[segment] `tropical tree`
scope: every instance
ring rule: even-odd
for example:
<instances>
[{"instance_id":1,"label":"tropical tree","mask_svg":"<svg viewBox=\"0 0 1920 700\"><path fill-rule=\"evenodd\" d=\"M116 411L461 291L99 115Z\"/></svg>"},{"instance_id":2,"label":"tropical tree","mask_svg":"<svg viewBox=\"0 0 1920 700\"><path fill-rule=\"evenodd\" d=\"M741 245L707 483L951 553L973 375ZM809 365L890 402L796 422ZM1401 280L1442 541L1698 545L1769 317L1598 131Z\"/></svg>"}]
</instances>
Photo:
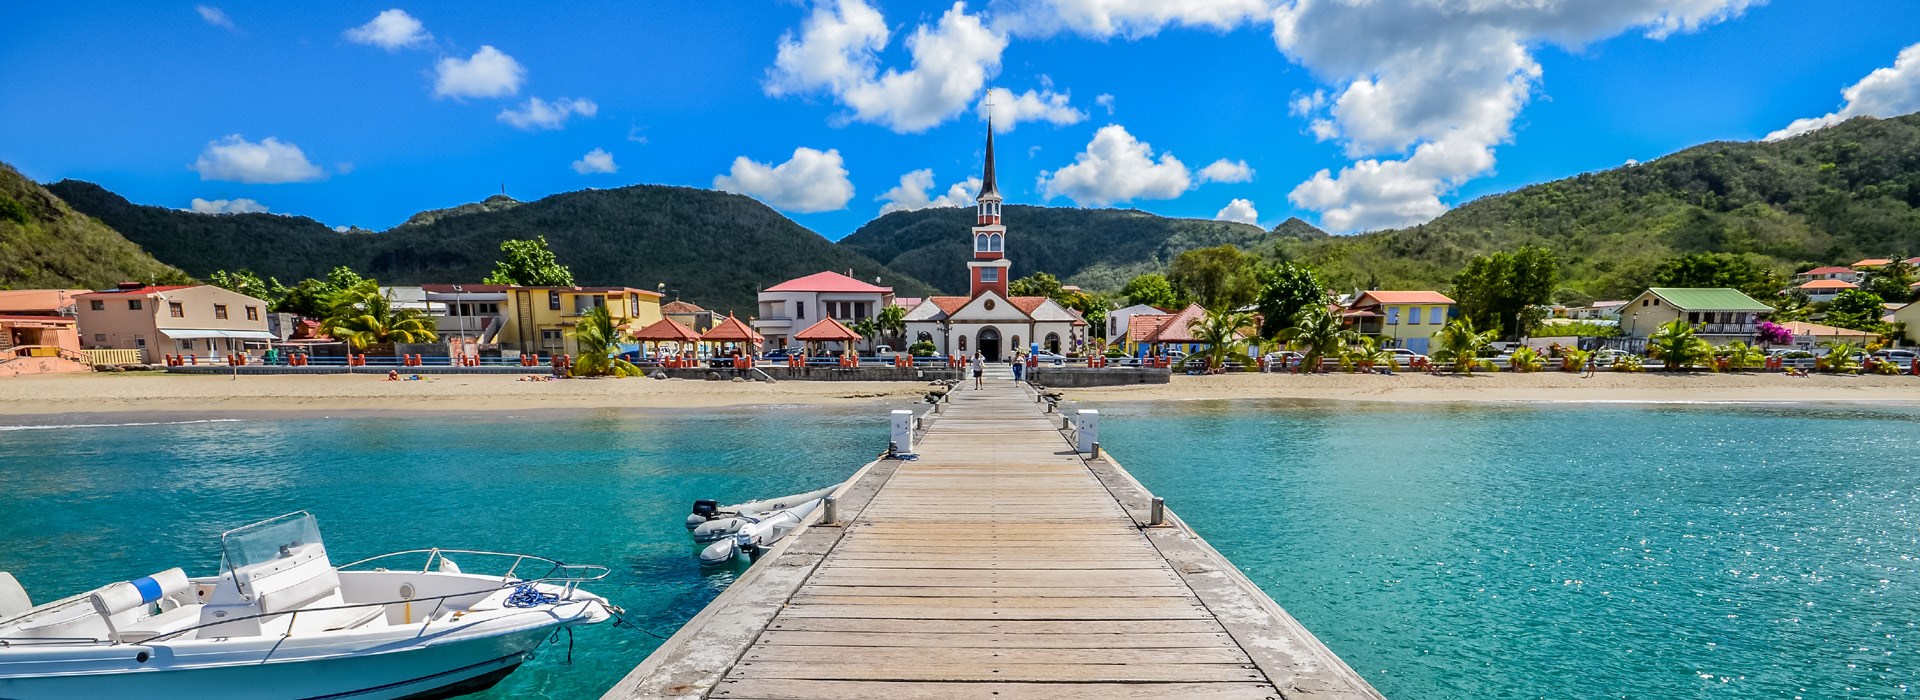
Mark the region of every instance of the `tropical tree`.
<instances>
[{"instance_id":1,"label":"tropical tree","mask_svg":"<svg viewBox=\"0 0 1920 700\"><path fill-rule=\"evenodd\" d=\"M570 370L572 376L602 376L629 377L644 376L644 370L619 357L621 350L619 343L623 334L613 321L610 313L605 306L595 306L584 315L572 333L578 352Z\"/></svg>"},{"instance_id":2,"label":"tropical tree","mask_svg":"<svg viewBox=\"0 0 1920 700\"><path fill-rule=\"evenodd\" d=\"M1253 369L1254 361L1247 356L1241 343L1242 331L1253 324L1252 313L1224 310L1211 310L1191 323L1190 329L1195 339L1207 346L1203 353L1210 371L1221 371L1228 361L1240 362L1243 368Z\"/></svg>"},{"instance_id":3,"label":"tropical tree","mask_svg":"<svg viewBox=\"0 0 1920 700\"><path fill-rule=\"evenodd\" d=\"M424 343L438 340L434 320L418 309L394 308L392 294L381 294L376 281L368 279L335 294L327 317L322 323L322 330L335 339L347 342L353 349L364 350L370 345L392 343Z\"/></svg>"},{"instance_id":4,"label":"tropical tree","mask_svg":"<svg viewBox=\"0 0 1920 700\"><path fill-rule=\"evenodd\" d=\"M1563 347L1560 353L1562 362L1561 366L1563 371L1582 371L1586 364L1594 355L1595 351L1580 349L1576 347Z\"/></svg>"},{"instance_id":5,"label":"tropical tree","mask_svg":"<svg viewBox=\"0 0 1920 700\"><path fill-rule=\"evenodd\" d=\"M880 331L879 325L873 318L861 318L848 325L849 329L860 335L862 339L871 341L879 335Z\"/></svg>"},{"instance_id":6,"label":"tropical tree","mask_svg":"<svg viewBox=\"0 0 1920 700\"><path fill-rule=\"evenodd\" d=\"M1497 339L1498 331L1477 331L1471 318L1461 317L1448 322L1434 338L1438 348L1433 354L1435 361L1452 363L1454 371L1458 373L1471 374L1481 351Z\"/></svg>"},{"instance_id":7,"label":"tropical tree","mask_svg":"<svg viewBox=\"0 0 1920 700\"><path fill-rule=\"evenodd\" d=\"M216 270L206 278L209 284L265 301L270 309L277 304L290 290L276 279L270 278L263 281L260 276L249 270L242 269L237 271Z\"/></svg>"},{"instance_id":8,"label":"tropical tree","mask_svg":"<svg viewBox=\"0 0 1920 700\"><path fill-rule=\"evenodd\" d=\"M1264 271L1261 287L1257 301L1262 322L1260 333L1263 337L1274 337L1291 324L1301 310L1308 307L1326 304L1326 293L1320 281L1311 267L1284 261Z\"/></svg>"},{"instance_id":9,"label":"tropical tree","mask_svg":"<svg viewBox=\"0 0 1920 700\"><path fill-rule=\"evenodd\" d=\"M1533 372L1541 370L1544 366L1544 360L1538 351L1531 347L1523 346L1513 351L1509 358L1509 368L1516 372Z\"/></svg>"},{"instance_id":10,"label":"tropical tree","mask_svg":"<svg viewBox=\"0 0 1920 700\"><path fill-rule=\"evenodd\" d=\"M1184 300L1164 275L1157 273L1150 273L1134 277L1122 288L1121 293L1130 304L1138 305L1143 304L1166 310L1175 310L1185 305Z\"/></svg>"},{"instance_id":11,"label":"tropical tree","mask_svg":"<svg viewBox=\"0 0 1920 700\"><path fill-rule=\"evenodd\" d=\"M1884 325L1882 319L1886 312L1884 306L1882 297L1860 289L1846 289L1841 291L1827 304L1825 322L1829 325L1852 329L1879 332Z\"/></svg>"},{"instance_id":12,"label":"tropical tree","mask_svg":"<svg viewBox=\"0 0 1920 700\"><path fill-rule=\"evenodd\" d=\"M360 284L366 279L347 266L337 266L331 270L325 279L305 279L282 291L270 310L277 312L295 314L306 318L323 319L329 315L335 298L344 291Z\"/></svg>"},{"instance_id":13,"label":"tropical tree","mask_svg":"<svg viewBox=\"0 0 1920 700\"><path fill-rule=\"evenodd\" d=\"M1344 328L1338 315L1323 306L1312 306L1304 309L1295 317L1293 325L1280 333L1280 337L1292 347L1303 352L1303 366L1307 372L1317 371L1323 359L1330 356L1339 358L1349 344L1356 342L1359 336L1354 331Z\"/></svg>"},{"instance_id":14,"label":"tropical tree","mask_svg":"<svg viewBox=\"0 0 1920 700\"><path fill-rule=\"evenodd\" d=\"M879 331L890 338L897 339L904 343L906 328L906 323L904 319L908 309L897 304L889 304L879 311L874 322Z\"/></svg>"},{"instance_id":15,"label":"tropical tree","mask_svg":"<svg viewBox=\"0 0 1920 700\"><path fill-rule=\"evenodd\" d=\"M1706 341L1696 335L1694 326L1678 318L1663 325L1647 339L1648 356L1661 360L1668 371L1682 370L1711 359L1714 353L1712 346Z\"/></svg>"},{"instance_id":16,"label":"tropical tree","mask_svg":"<svg viewBox=\"0 0 1920 700\"><path fill-rule=\"evenodd\" d=\"M1741 341L1733 341L1715 350L1716 357L1724 358L1731 369L1748 369L1760 367L1765 363L1766 355L1761 349Z\"/></svg>"},{"instance_id":17,"label":"tropical tree","mask_svg":"<svg viewBox=\"0 0 1920 700\"><path fill-rule=\"evenodd\" d=\"M1654 286L1689 288L1734 288L1757 299L1775 296L1787 282L1775 262L1765 256L1753 253L1687 253L1662 263L1655 271Z\"/></svg>"},{"instance_id":18,"label":"tropical tree","mask_svg":"<svg viewBox=\"0 0 1920 700\"><path fill-rule=\"evenodd\" d=\"M1549 302L1558 282L1558 261L1550 251L1533 246L1522 246L1519 250L1476 257L1452 279L1453 297L1458 300L1462 316L1473 319L1477 325L1495 330L1506 337L1515 338L1528 335L1541 316L1526 314L1527 309Z\"/></svg>"},{"instance_id":19,"label":"tropical tree","mask_svg":"<svg viewBox=\"0 0 1920 700\"><path fill-rule=\"evenodd\" d=\"M1915 266L1905 261L1906 255L1902 254L1891 257L1891 262L1873 273L1868 282L1864 285L1864 289L1890 302L1901 303L1913 300L1917 292L1912 286L1915 281Z\"/></svg>"},{"instance_id":20,"label":"tropical tree","mask_svg":"<svg viewBox=\"0 0 1920 700\"><path fill-rule=\"evenodd\" d=\"M1842 341L1824 341L1819 345L1827 350L1827 354L1816 360L1816 368L1838 373L1848 373L1857 372L1860 368L1860 364L1853 358L1854 354L1861 352L1861 346L1854 343Z\"/></svg>"},{"instance_id":21,"label":"tropical tree","mask_svg":"<svg viewBox=\"0 0 1920 700\"><path fill-rule=\"evenodd\" d=\"M1188 250L1179 254L1170 265L1167 278L1174 287L1183 291L1206 309L1237 309L1253 303L1259 295L1262 261L1259 255L1242 251L1231 243L1218 246Z\"/></svg>"},{"instance_id":22,"label":"tropical tree","mask_svg":"<svg viewBox=\"0 0 1920 700\"><path fill-rule=\"evenodd\" d=\"M483 281L491 285L557 286L570 286L574 284L572 273L568 268L559 264L555 255L544 236L533 239L510 239L502 242L500 248L502 255L495 268Z\"/></svg>"}]
</instances>

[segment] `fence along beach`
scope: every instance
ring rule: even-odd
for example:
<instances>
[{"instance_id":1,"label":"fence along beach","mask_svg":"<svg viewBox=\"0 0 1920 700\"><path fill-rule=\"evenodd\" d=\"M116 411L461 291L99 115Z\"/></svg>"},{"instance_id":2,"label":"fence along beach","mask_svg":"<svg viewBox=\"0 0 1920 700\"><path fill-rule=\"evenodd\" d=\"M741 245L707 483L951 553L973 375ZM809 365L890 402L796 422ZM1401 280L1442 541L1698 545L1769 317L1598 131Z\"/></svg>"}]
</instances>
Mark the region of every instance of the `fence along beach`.
<instances>
[{"instance_id":1,"label":"fence along beach","mask_svg":"<svg viewBox=\"0 0 1920 700\"><path fill-rule=\"evenodd\" d=\"M1063 420L1002 370L981 390L961 389L927 415L912 459L880 459L865 466L838 493L832 515L783 540L605 696L610 699L665 697L766 698L1123 698L1178 697L1271 698L1298 692L1331 698L1380 698L1377 692L1145 490L1110 456L1075 449L1097 440L1097 413L1083 430L1061 428Z\"/></svg>"}]
</instances>

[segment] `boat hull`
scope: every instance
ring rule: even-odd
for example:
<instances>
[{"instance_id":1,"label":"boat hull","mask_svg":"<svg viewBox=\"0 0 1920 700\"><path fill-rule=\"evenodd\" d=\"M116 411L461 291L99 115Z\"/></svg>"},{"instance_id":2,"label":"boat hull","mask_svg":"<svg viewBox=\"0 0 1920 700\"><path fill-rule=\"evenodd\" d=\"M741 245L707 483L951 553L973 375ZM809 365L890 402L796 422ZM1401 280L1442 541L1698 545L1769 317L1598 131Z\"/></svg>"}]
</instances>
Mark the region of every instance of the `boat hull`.
<instances>
[{"instance_id":1,"label":"boat hull","mask_svg":"<svg viewBox=\"0 0 1920 700\"><path fill-rule=\"evenodd\" d=\"M245 662L246 651L194 653L189 660L165 645L117 645L100 648L139 664L137 668L96 671L82 671L13 678L0 677L0 698L11 700L70 700L95 697L190 697L208 699L288 698L377 700L439 698L474 692L495 684L526 661L557 625L544 626L435 644L415 637L414 644L398 643L386 652L346 651L330 655L299 655L283 660ZM6 659L14 653L0 653L0 667L34 665L31 659ZM150 656L144 664L133 660L144 650ZM215 656L232 656L223 662ZM183 643L177 650L189 651Z\"/></svg>"}]
</instances>

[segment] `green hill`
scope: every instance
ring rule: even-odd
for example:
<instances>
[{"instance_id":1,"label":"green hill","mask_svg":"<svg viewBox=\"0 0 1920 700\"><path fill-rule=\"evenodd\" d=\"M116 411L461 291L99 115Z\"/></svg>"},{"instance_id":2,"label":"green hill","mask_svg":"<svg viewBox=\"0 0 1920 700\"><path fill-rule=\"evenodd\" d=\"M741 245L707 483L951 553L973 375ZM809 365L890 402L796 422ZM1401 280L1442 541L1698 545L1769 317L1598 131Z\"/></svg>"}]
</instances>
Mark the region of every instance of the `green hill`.
<instances>
[{"instance_id":1,"label":"green hill","mask_svg":"<svg viewBox=\"0 0 1920 700\"><path fill-rule=\"evenodd\" d=\"M929 286L828 241L751 198L717 191L648 185L565 193L522 204L494 197L483 203L427 213L386 232L337 232L312 219L268 214L209 215L134 204L90 182L61 181L49 189L153 251L154 255L197 275L243 268L286 281L323 276L335 265L347 265L390 284L478 281L490 271L503 240L546 235L560 262L570 267L581 285L629 285L650 289L661 282L687 299L714 309L752 315L759 287L822 270L853 270L860 279L880 278L905 297L931 293Z\"/></svg>"},{"instance_id":2,"label":"green hill","mask_svg":"<svg viewBox=\"0 0 1920 700\"><path fill-rule=\"evenodd\" d=\"M1716 142L1692 148L1653 161L1536 185L1470 202L1425 225L1344 237L1287 239L1280 246L1287 256L1315 263L1339 287L1361 285L1372 275L1385 287L1439 288L1474 255L1532 244L1550 249L1562 260L1562 285L1589 296L1622 299L1645 290L1658 263L1685 252L1752 253L1773 261L1782 271L1811 264L1848 264L1862 258L1920 254L1920 114L1888 119L1863 118L1780 142Z\"/></svg>"},{"instance_id":3,"label":"green hill","mask_svg":"<svg viewBox=\"0 0 1920 700\"><path fill-rule=\"evenodd\" d=\"M179 270L162 263L102 223L74 211L69 205L9 166L0 163L0 288L106 288L123 281L180 281L186 276Z\"/></svg>"},{"instance_id":4,"label":"green hill","mask_svg":"<svg viewBox=\"0 0 1920 700\"><path fill-rule=\"evenodd\" d=\"M1037 271L1050 272L1065 282L1096 290L1117 290L1135 275L1163 270L1173 257L1185 250L1231 243L1247 248L1268 249L1277 236L1252 225L1219 221L1167 218L1135 210L1062 208L1006 205L1002 213L1009 230L1008 251L1016 278ZM870 222L840 241L840 245L949 292L962 292L969 287L963 262L971 256L968 231L976 223L972 208L939 208L886 214Z\"/></svg>"}]
</instances>

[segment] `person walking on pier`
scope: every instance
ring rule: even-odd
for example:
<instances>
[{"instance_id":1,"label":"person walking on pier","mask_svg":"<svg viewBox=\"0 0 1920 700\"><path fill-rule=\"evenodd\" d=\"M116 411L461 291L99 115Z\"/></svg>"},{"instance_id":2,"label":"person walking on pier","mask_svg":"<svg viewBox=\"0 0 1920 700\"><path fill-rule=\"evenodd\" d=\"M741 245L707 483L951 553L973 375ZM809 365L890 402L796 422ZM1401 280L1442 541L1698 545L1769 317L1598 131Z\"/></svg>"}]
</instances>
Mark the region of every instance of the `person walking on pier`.
<instances>
[{"instance_id":1,"label":"person walking on pier","mask_svg":"<svg viewBox=\"0 0 1920 700\"><path fill-rule=\"evenodd\" d=\"M980 352L976 351L971 364L972 374L974 382L974 388L977 390L983 388L982 383L982 379L984 371L984 357Z\"/></svg>"},{"instance_id":2,"label":"person walking on pier","mask_svg":"<svg viewBox=\"0 0 1920 700\"><path fill-rule=\"evenodd\" d=\"M1017 386L1022 380L1026 363L1024 353L1016 353L1011 366L1013 379Z\"/></svg>"}]
</instances>

